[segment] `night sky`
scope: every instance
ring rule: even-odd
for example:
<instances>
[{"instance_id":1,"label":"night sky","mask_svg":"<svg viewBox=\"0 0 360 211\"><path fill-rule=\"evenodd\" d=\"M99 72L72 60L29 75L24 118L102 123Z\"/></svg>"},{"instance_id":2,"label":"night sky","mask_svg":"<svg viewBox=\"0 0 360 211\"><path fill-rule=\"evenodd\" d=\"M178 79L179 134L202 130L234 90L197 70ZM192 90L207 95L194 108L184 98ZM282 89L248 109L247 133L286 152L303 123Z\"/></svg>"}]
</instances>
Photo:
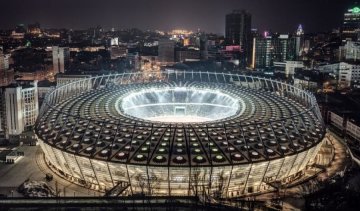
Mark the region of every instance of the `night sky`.
<instances>
[{"instance_id":1,"label":"night sky","mask_svg":"<svg viewBox=\"0 0 360 211\"><path fill-rule=\"evenodd\" d=\"M247 9L253 16L252 27L257 28L261 31L270 29L274 32L287 32L294 31L298 24L302 23L306 32L313 32L328 31L339 26L344 12L355 1L347 0L95 0L2 0L0 3L0 28L13 28L16 24L21 23L28 24L36 21L40 22L41 26L47 28L63 28L84 29L93 26L100 25L106 29L113 27L118 28L130 28L170 30L176 28L181 28L195 30L199 28L204 31L224 34L225 22L225 15L235 9Z\"/></svg>"}]
</instances>

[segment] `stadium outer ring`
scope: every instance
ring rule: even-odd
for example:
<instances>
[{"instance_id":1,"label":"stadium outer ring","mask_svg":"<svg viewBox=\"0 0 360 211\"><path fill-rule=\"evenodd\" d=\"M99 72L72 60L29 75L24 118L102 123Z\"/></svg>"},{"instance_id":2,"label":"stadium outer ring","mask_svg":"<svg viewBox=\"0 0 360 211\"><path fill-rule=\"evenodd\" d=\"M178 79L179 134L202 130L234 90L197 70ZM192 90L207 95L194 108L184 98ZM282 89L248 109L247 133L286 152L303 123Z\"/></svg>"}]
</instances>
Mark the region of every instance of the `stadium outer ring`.
<instances>
[{"instance_id":1,"label":"stadium outer ring","mask_svg":"<svg viewBox=\"0 0 360 211\"><path fill-rule=\"evenodd\" d=\"M258 77L226 73L194 72L173 71L173 72L154 73L155 77L141 72L114 74L91 77L69 83L52 91L47 95L41 108L39 116L35 125L35 134L45 154L46 161L53 170L70 181L80 184L92 189L106 191L118 189L124 194L171 195L199 195L204 194L208 196L223 197L238 197L246 194L257 193L274 189L272 183L280 182L285 183L291 182L299 178L303 175L306 168L314 159L322 144L325 133L325 127L315 98L311 93L280 81ZM221 166L190 166L184 167L168 166L162 167L147 165L139 165L132 163L116 163L68 152L46 141L54 130L43 122L49 110L56 111L67 118L71 117L76 121L80 121L84 118L57 110L56 105L71 97L78 96L87 91L101 89L112 83L121 84L129 84L158 82L159 78L163 81L199 81L203 83L227 83L258 90L265 89L283 96L290 97L296 100L306 107L305 111L290 117L276 120L273 122L279 122L292 118L299 117L310 112L320 126L315 143L301 152L283 156L278 158L245 163Z\"/></svg>"}]
</instances>

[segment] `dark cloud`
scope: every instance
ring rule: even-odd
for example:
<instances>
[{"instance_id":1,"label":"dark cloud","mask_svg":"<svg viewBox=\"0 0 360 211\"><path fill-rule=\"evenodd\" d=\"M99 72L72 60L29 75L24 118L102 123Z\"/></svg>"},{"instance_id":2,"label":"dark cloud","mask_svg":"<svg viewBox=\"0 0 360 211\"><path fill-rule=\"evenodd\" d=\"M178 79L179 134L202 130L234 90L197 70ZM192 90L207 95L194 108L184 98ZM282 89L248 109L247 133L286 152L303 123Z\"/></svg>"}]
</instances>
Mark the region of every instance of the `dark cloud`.
<instances>
[{"instance_id":1,"label":"dark cloud","mask_svg":"<svg viewBox=\"0 0 360 211\"><path fill-rule=\"evenodd\" d=\"M117 28L125 28L136 27L142 29L155 29L168 30L174 28L178 28L195 29L199 28L208 32L224 33L225 20L225 14L230 12L234 9L245 9L253 14L253 28L266 29L272 29L273 31L286 32L294 30L299 23L303 24L306 31L328 31L340 25L343 12L354 3L349 0L100 0L12 0L0 2L0 28L10 28L19 23L31 23L36 21L40 22L43 27L50 28L50 27L57 28L63 27L70 28L87 28L91 26L101 25L106 28L114 27Z\"/></svg>"}]
</instances>

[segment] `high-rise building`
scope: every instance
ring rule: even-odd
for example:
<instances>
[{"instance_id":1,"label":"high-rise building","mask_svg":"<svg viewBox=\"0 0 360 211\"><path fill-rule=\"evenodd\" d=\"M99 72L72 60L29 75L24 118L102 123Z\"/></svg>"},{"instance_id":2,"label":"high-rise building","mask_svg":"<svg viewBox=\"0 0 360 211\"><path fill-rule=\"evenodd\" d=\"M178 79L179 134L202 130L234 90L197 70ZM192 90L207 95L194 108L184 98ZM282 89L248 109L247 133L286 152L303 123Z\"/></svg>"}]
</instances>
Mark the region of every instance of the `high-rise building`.
<instances>
[{"instance_id":1,"label":"high-rise building","mask_svg":"<svg viewBox=\"0 0 360 211\"><path fill-rule=\"evenodd\" d=\"M109 48L110 54L110 58L112 59L116 59L122 57L126 57L127 55L127 50L126 46L112 46L110 47Z\"/></svg>"},{"instance_id":2,"label":"high-rise building","mask_svg":"<svg viewBox=\"0 0 360 211\"><path fill-rule=\"evenodd\" d=\"M187 37L183 39L183 45L185 46L189 46L190 44L190 38Z\"/></svg>"},{"instance_id":3,"label":"high-rise building","mask_svg":"<svg viewBox=\"0 0 360 211\"><path fill-rule=\"evenodd\" d=\"M130 68L135 71L139 71L141 67L140 57L138 52L129 53L129 51L126 56L127 61L129 61Z\"/></svg>"},{"instance_id":4,"label":"high-rise building","mask_svg":"<svg viewBox=\"0 0 360 211\"><path fill-rule=\"evenodd\" d=\"M70 51L68 47L64 47L54 46L53 45L52 50L53 66L55 75L56 74L59 73L63 73L67 71L65 70L68 70L70 62Z\"/></svg>"},{"instance_id":5,"label":"high-rise building","mask_svg":"<svg viewBox=\"0 0 360 211\"><path fill-rule=\"evenodd\" d=\"M208 58L208 43L206 35L201 35L200 38L200 59L203 60L207 60Z\"/></svg>"},{"instance_id":6,"label":"high-rise building","mask_svg":"<svg viewBox=\"0 0 360 211\"><path fill-rule=\"evenodd\" d=\"M175 57L175 45L174 41L167 39L161 39L163 40L159 40L158 49L158 58L159 62L163 65L171 64L174 63Z\"/></svg>"},{"instance_id":7,"label":"high-rise building","mask_svg":"<svg viewBox=\"0 0 360 211\"><path fill-rule=\"evenodd\" d=\"M296 60L296 39L293 37L286 34L281 34L277 36L273 36L272 41L272 56L273 62L283 62L289 60L291 61Z\"/></svg>"},{"instance_id":8,"label":"high-rise building","mask_svg":"<svg viewBox=\"0 0 360 211\"><path fill-rule=\"evenodd\" d=\"M103 29L99 24L97 27L92 27L88 29L88 34L90 34L92 39L92 43L93 42L97 39L102 37L103 35L104 30Z\"/></svg>"},{"instance_id":9,"label":"high-rise building","mask_svg":"<svg viewBox=\"0 0 360 211\"><path fill-rule=\"evenodd\" d=\"M240 66L242 67L249 66L251 63L252 37L251 34L251 14L243 10L235 10L231 13L226 15L225 32L226 43L229 45L240 45Z\"/></svg>"},{"instance_id":10,"label":"high-rise building","mask_svg":"<svg viewBox=\"0 0 360 211\"><path fill-rule=\"evenodd\" d=\"M111 38L110 41L110 45L113 46L118 46L119 44L119 38L117 37L113 37L115 38Z\"/></svg>"},{"instance_id":11,"label":"high-rise building","mask_svg":"<svg viewBox=\"0 0 360 211\"><path fill-rule=\"evenodd\" d=\"M180 49L176 51L176 61L178 62L182 62L192 60L197 60L197 62L200 58L200 54L198 50L188 49Z\"/></svg>"},{"instance_id":12,"label":"high-rise building","mask_svg":"<svg viewBox=\"0 0 360 211\"><path fill-rule=\"evenodd\" d=\"M11 54L7 54L3 52L3 48L4 47L0 46L0 69L2 70L6 69L5 70L9 69L10 65L10 60Z\"/></svg>"},{"instance_id":13,"label":"high-rise building","mask_svg":"<svg viewBox=\"0 0 360 211\"><path fill-rule=\"evenodd\" d=\"M347 88L359 82L360 78L360 65L356 64L347 63L341 62L339 66L338 84L340 88Z\"/></svg>"},{"instance_id":14,"label":"high-rise building","mask_svg":"<svg viewBox=\"0 0 360 211\"><path fill-rule=\"evenodd\" d=\"M317 68L323 73L328 73L335 76L337 78L338 82L338 88L347 88L354 85L359 83L360 79L360 65L357 63L342 62L338 62L338 63L329 64L320 66Z\"/></svg>"},{"instance_id":15,"label":"high-rise building","mask_svg":"<svg viewBox=\"0 0 360 211\"><path fill-rule=\"evenodd\" d=\"M25 25L23 24L18 24L15 29L15 32L18 33L26 33Z\"/></svg>"},{"instance_id":16,"label":"high-rise building","mask_svg":"<svg viewBox=\"0 0 360 211\"><path fill-rule=\"evenodd\" d=\"M28 33L36 35L41 33L41 31L40 24L36 22L37 23L31 24L29 24L28 27Z\"/></svg>"},{"instance_id":17,"label":"high-rise building","mask_svg":"<svg viewBox=\"0 0 360 211\"><path fill-rule=\"evenodd\" d=\"M0 70L6 69L5 68L5 58L3 52L3 48L4 47L0 46Z\"/></svg>"},{"instance_id":18,"label":"high-rise building","mask_svg":"<svg viewBox=\"0 0 360 211\"><path fill-rule=\"evenodd\" d=\"M254 38L253 59L252 57L253 64L253 68L261 68L270 67L271 65L271 60L272 54L271 56L272 41L272 37L266 35L263 37Z\"/></svg>"},{"instance_id":19,"label":"high-rise building","mask_svg":"<svg viewBox=\"0 0 360 211\"><path fill-rule=\"evenodd\" d=\"M303 61L286 61L285 64L285 74L287 77L291 75L294 75L296 71L296 70L304 68L304 64Z\"/></svg>"},{"instance_id":20,"label":"high-rise building","mask_svg":"<svg viewBox=\"0 0 360 211\"><path fill-rule=\"evenodd\" d=\"M360 8L356 6L355 7L348 9L348 10L344 15L343 26L342 24L341 32L342 40L352 40L354 41L359 40L360 26Z\"/></svg>"},{"instance_id":21,"label":"high-rise building","mask_svg":"<svg viewBox=\"0 0 360 211\"><path fill-rule=\"evenodd\" d=\"M297 58L299 58L300 57L302 53L301 51L303 50L304 36L304 31L302 25L300 24L297 29L296 34L296 46L295 53Z\"/></svg>"},{"instance_id":22,"label":"high-rise building","mask_svg":"<svg viewBox=\"0 0 360 211\"><path fill-rule=\"evenodd\" d=\"M273 66L274 62L280 62L291 61L296 60L296 43L294 38L286 34L274 35L270 36L266 32L263 37L261 36L254 38L253 57L253 62L254 60L253 67L256 68L268 68Z\"/></svg>"},{"instance_id":23,"label":"high-rise building","mask_svg":"<svg viewBox=\"0 0 360 211\"><path fill-rule=\"evenodd\" d=\"M32 126L34 125L39 112L38 100L37 85L37 81L30 82L28 81L19 81L15 84L12 84L6 87L1 90L1 98L4 102L1 105L1 131L5 131L6 138L12 139L13 136L17 136L24 132L24 131L31 130Z\"/></svg>"},{"instance_id":24,"label":"high-rise building","mask_svg":"<svg viewBox=\"0 0 360 211\"><path fill-rule=\"evenodd\" d=\"M0 45L0 86L6 86L10 84L13 81L14 77L14 71L13 69L9 69L9 66L10 54L3 54L2 48Z\"/></svg>"},{"instance_id":25,"label":"high-rise building","mask_svg":"<svg viewBox=\"0 0 360 211\"><path fill-rule=\"evenodd\" d=\"M346 43L342 46L339 47L339 60L342 61L360 61L360 42L350 41L346 41Z\"/></svg>"}]
</instances>

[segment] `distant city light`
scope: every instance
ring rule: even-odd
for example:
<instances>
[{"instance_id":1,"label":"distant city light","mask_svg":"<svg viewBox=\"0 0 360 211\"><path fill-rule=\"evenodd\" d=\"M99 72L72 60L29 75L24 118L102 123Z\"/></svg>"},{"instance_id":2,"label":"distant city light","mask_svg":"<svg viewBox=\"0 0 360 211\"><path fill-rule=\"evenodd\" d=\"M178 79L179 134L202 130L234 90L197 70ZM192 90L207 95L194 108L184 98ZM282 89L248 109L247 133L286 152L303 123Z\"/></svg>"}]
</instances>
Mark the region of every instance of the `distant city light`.
<instances>
[{"instance_id":1,"label":"distant city light","mask_svg":"<svg viewBox=\"0 0 360 211\"><path fill-rule=\"evenodd\" d=\"M179 36L182 35L188 36L194 33L192 32L194 31L182 29L175 29L171 31L168 33L171 35Z\"/></svg>"},{"instance_id":2,"label":"distant city light","mask_svg":"<svg viewBox=\"0 0 360 211\"><path fill-rule=\"evenodd\" d=\"M360 8L359 7L355 7L351 9L349 9L349 12L356 13L360 13Z\"/></svg>"}]
</instances>

